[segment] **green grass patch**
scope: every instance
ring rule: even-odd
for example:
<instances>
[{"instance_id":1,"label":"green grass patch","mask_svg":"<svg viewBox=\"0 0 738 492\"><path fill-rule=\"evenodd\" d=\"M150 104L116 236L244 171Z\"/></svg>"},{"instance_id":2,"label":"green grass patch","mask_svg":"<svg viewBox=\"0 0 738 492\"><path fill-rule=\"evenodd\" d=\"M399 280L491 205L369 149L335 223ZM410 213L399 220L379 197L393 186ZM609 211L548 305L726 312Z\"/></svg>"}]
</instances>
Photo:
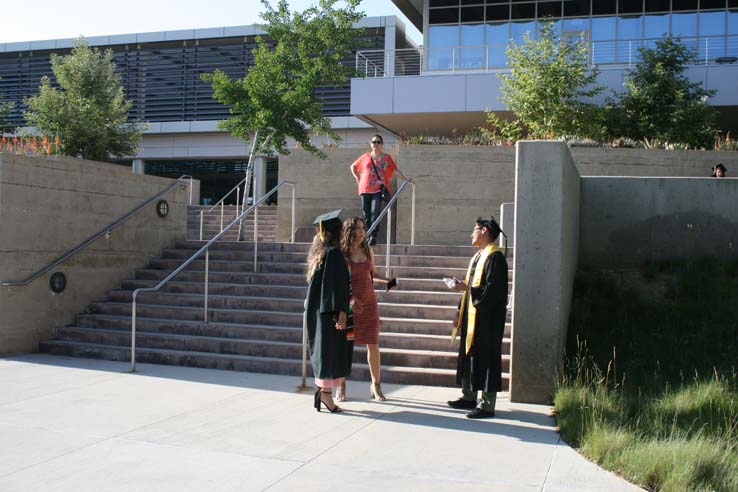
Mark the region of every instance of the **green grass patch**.
<instances>
[{"instance_id":1,"label":"green grass patch","mask_svg":"<svg viewBox=\"0 0 738 492\"><path fill-rule=\"evenodd\" d=\"M738 378L735 368L738 357L738 330L733 299L738 299L738 261L703 260L686 262L651 263L642 272L580 272L577 279L567 349L569 355L561 371L555 399L558 423L563 437L589 458L635 483L653 491L738 491Z\"/></svg>"}]
</instances>

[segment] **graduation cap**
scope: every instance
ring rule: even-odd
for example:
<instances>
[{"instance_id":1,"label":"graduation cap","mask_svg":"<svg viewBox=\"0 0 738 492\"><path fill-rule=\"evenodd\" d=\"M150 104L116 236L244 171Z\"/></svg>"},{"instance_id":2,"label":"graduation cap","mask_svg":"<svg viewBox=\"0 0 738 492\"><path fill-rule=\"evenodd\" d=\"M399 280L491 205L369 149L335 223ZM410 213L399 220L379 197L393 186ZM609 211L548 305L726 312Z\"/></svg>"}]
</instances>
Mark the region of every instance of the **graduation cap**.
<instances>
[{"instance_id":1,"label":"graduation cap","mask_svg":"<svg viewBox=\"0 0 738 492\"><path fill-rule=\"evenodd\" d=\"M319 216L314 220L313 225L319 225L321 239L324 239L324 231L333 232L337 231L341 227L342 223L340 216L342 209L338 209L330 212L325 213Z\"/></svg>"}]
</instances>

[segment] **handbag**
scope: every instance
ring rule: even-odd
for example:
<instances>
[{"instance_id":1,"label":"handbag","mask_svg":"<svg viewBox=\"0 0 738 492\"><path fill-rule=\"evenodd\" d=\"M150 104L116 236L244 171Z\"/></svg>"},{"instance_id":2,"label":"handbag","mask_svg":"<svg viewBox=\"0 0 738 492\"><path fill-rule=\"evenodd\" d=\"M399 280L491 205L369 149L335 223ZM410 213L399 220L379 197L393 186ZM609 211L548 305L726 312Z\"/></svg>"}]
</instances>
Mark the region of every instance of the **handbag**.
<instances>
[{"instance_id":1,"label":"handbag","mask_svg":"<svg viewBox=\"0 0 738 492\"><path fill-rule=\"evenodd\" d=\"M375 174L380 183L380 190L382 201L389 202L392 197L391 192L385 187L384 182L381 178L374 162L374 157L373 159L370 154L370 160Z\"/></svg>"}]
</instances>

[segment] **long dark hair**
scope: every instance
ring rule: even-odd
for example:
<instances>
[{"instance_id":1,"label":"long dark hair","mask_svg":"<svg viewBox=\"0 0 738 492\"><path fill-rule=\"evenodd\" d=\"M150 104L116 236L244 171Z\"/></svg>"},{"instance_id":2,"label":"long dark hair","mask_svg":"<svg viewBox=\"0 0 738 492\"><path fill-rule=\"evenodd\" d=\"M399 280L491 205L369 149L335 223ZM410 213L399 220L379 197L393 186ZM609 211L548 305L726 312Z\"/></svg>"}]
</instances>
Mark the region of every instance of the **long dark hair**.
<instances>
[{"instance_id":1,"label":"long dark hair","mask_svg":"<svg viewBox=\"0 0 738 492\"><path fill-rule=\"evenodd\" d=\"M309 283L313 276L322 264L325 258L328 248L333 247L339 248L341 246L342 230L342 226L340 225L332 230L324 229L322 235L317 233L313 239L308 257L307 280Z\"/></svg>"},{"instance_id":2,"label":"long dark hair","mask_svg":"<svg viewBox=\"0 0 738 492\"><path fill-rule=\"evenodd\" d=\"M343 232L341 240L341 249L348 260L350 257L357 234L358 224L360 223L366 227L364 219L360 217L356 216L345 220L343 224ZM368 259L370 257L370 252L366 234L364 238L359 246L364 252Z\"/></svg>"}]
</instances>

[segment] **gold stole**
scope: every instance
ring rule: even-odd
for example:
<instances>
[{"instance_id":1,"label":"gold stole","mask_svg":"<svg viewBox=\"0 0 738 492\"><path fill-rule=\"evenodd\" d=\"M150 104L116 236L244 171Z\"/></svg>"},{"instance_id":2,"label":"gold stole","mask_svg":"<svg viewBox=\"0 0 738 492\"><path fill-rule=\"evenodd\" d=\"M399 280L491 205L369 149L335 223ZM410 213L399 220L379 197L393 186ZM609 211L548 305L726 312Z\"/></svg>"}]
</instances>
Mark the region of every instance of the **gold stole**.
<instances>
[{"instance_id":1,"label":"gold stole","mask_svg":"<svg viewBox=\"0 0 738 492\"><path fill-rule=\"evenodd\" d=\"M471 297L470 287L478 287L481 283L485 265L490 256L499 249L494 243L490 243L484 248L476 253L474 257L470 261L465 280L465 282L469 289L463 296L458 319L452 333L452 341L455 340L463 319L464 309L467 308L467 325L465 354L468 354L471 348L473 342L476 318L476 308L473 302L467 302L467 297ZM471 285L469 282L472 277L472 266L477 258L479 259L474 270L473 279Z\"/></svg>"}]
</instances>

